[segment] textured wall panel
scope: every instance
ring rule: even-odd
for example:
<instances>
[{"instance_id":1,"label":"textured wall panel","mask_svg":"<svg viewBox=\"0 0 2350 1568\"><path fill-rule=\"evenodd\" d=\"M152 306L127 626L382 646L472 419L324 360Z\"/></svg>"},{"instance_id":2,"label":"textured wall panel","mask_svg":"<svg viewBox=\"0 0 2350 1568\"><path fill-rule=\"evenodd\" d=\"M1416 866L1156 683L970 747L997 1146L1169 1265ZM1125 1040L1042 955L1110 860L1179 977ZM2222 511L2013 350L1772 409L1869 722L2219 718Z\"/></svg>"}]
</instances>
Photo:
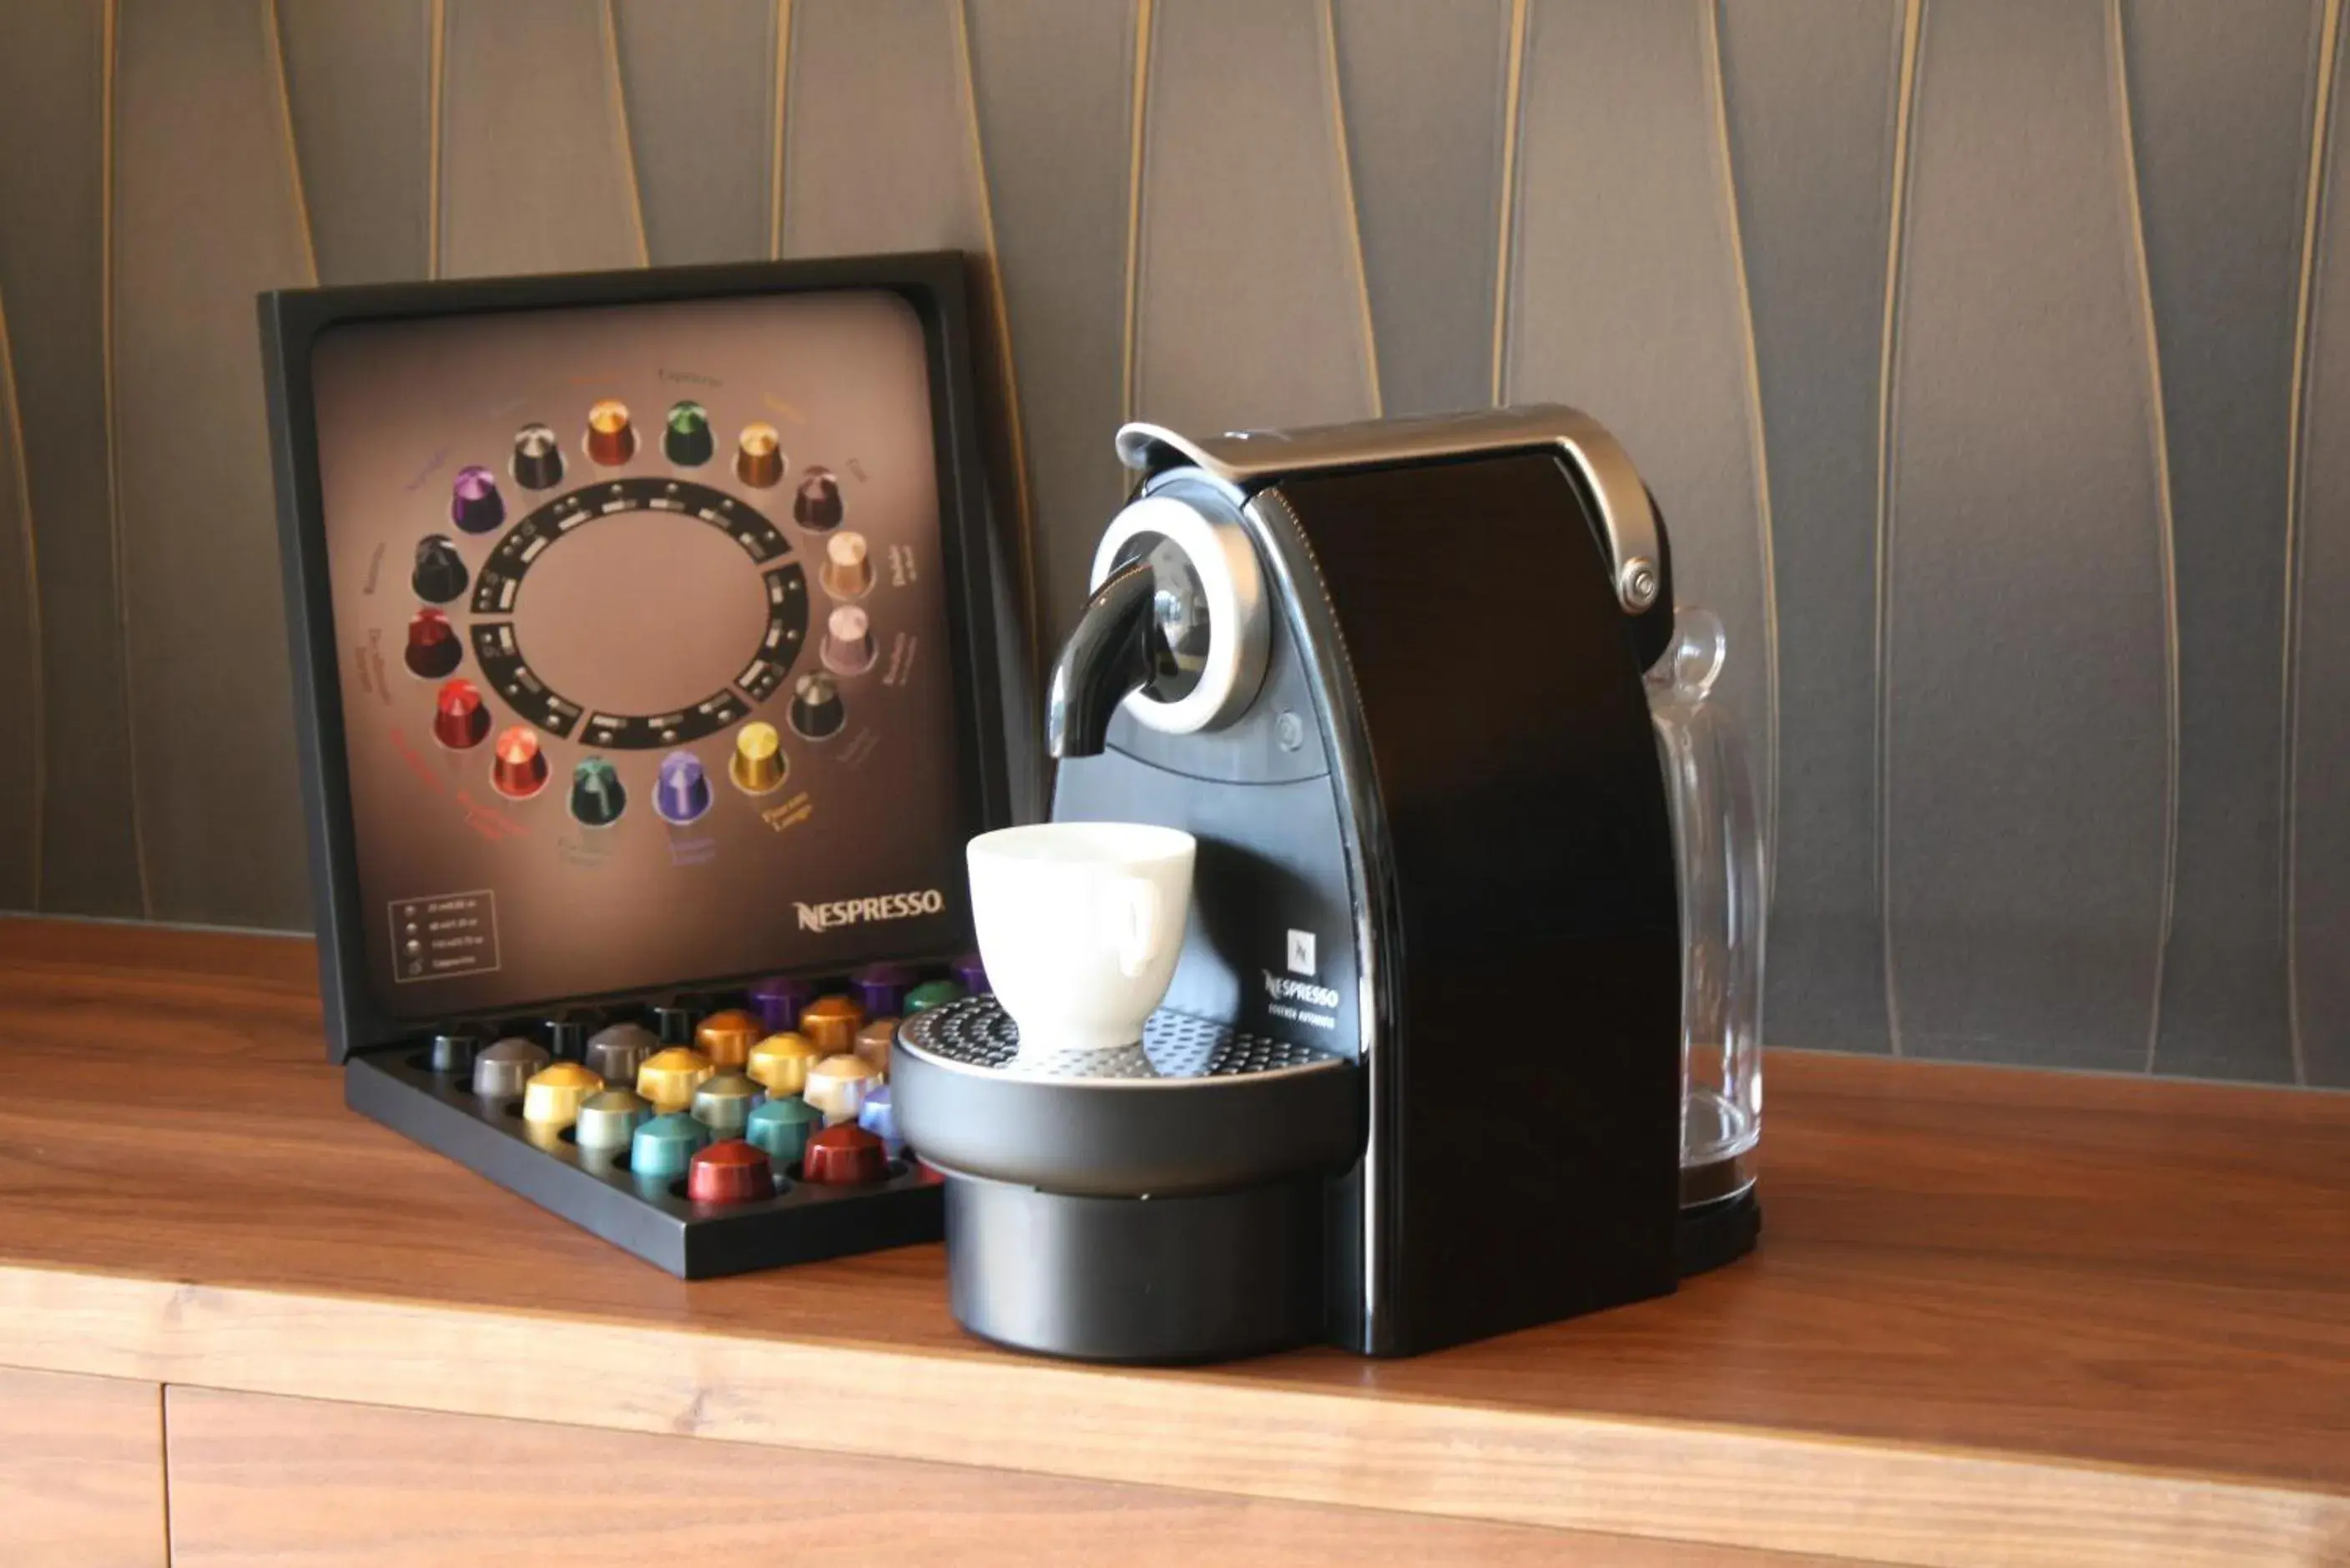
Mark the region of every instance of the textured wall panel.
<instances>
[{"instance_id":1,"label":"textured wall panel","mask_svg":"<svg viewBox=\"0 0 2350 1568\"><path fill-rule=\"evenodd\" d=\"M46 703L44 839L38 907L57 912L131 917L143 912L129 763L129 727L106 437L104 275L105 24L102 0L0 8L0 299L10 303L9 335L40 577Z\"/></svg>"},{"instance_id":2,"label":"textured wall panel","mask_svg":"<svg viewBox=\"0 0 2350 1568\"><path fill-rule=\"evenodd\" d=\"M2176 898L2156 1066L2189 1075L2281 1079L2292 1076L2282 930L2279 644L2282 634L2289 427L2320 0L2126 0L2122 16L2148 271L2164 377L2178 596L2180 763Z\"/></svg>"},{"instance_id":3,"label":"textured wall panel","mask_svg":"<svg viewBox=\"0 0 2350 1568\"><path fill-rule=\"evenodd\" d=\"M620 73L651 261L658 265L753 259L769 254L779 0L616 0L615 16Z\"/></svg>"},{"instance_id":4,"label":"textured wall panel","mask_svg":"<svg viewBox=\"0 0 2350 1568\"><path fill-rule=\"evenodd\" d=\"M0 909L31 909L38 897L39 869L43 682L36 554L9 351L5 297L0 297L0 734L11 739L0 751Z\"/></svg>"},{"instance_id":5,"label":"textured wall panel","mask_svg":"<svg viewBox=\"0 0 2350 1568\"><path fill-rule=\"evenodd\" d=\"M973 0L969 14L973 91L996 225L998 250L1032 482L1032 506L1045 646L1056 649L1082 603L1095 541L1124 496L1127 480L1110 445L1120 411L1136 5L1093 0Z\"/></svg>"},{"instance_id":6,"label":"textured wall panel","mask_svg":"<svg viewBox=\"0 0 2350 1568\"><path fill-rule=\"evenodd\" d=\"M1583 408L1618 434L1653 489L1670 530L1679 597L1720 613L1732 639L1722 691L1752 737L1767 822L1773 792L1768 512L1762 477L1761 435L1710 0L1534 0L1524 46L1503 369L1507 401L1558 400Z\"/></svg>"},{"instance_id":7,"label":"textured wall panel","mask_svg":"<svg viewBox=\"0 0 2350 1568\"><path fill-rule=\"evenodd\" d=\"M1506 87L1513 10L1511 0L1335 0L1336 52L1362 243L1363 265L1371 303L1383 401L1389 414L1478 408L1492 400L1493 293L1496 286Z\"/></svg>"},{"instance_id":8,"label":"textured wall panel","mask_svg":"<svg viewBox=\"0 0 2350 1568\"><path fill-rule=\"evenodd\" d=\"M607 0L446 0L439 180L439 275L487 275L639 265L647 259Z\"/></svg>"},{"instance_id":9,"label":"textured wall panel","mask_svg":"<svg viewBox=\"0 0 2350 1568\"><path fill-rule=\"evenodd\" d=\"M788 56L782 254L791 256L857 254L946 246L986 250L985 212L953 0L795 0Z\"/></svg>"},{"instance_id":10,"label":"textured wall panel","mask_svg":"<svg viewBox=\"0 0 2350 1568\"><path fill-rule=\"evenodd\" d=\"M963 13L958 0L795 0L788 47L780 254L799 256L946 248L985 254L993 251L990 203L981 156ZM975 372L986 388L982 400L993 450L1004 460L995 496L999 525L995 583L1003 625L1024 624L1028 563L1015 394L1003 379L1007 356L994 299L975 309ZM1006 638L999 668L1017 733L1040 734L1023 700L1035 650ZM1041 803L1041 742L1014 761L1015 798Z\"/></svg>"},{"instance_id":11,"label":"textured wall panel","mask_svg":"<svg viewBox=\"0 0 2350 1568\"><path fill-rule=\"evenodd\" d=\"M113 234L113 414L130 632L130 685L137 754L137 798L154 911L161 919L293 927L308 915L276 544L253 298L256 290L313 282L269 0L123 0L119 21Z\"/></svg>"},{"instance_id":12,"label":"textured wall panel","mask_svg":"<svg viewBox=\"0 0 2350 1568\"><path fill-rule=\"evenodd\" d=\"M278 0L278 20L297 152L321 282L334 284L421 278L430 265L430 195L433 0Z\"/></svg>"},{"instance_id":13,"label":"textured wall panel","mask_svg":"<svg viewBox=\"0 0 2350 1568\"><path fill-rule=\"evenodd\" d=\"M1905 12L1903 0L1786 0L1769 8L1721 7L1722 68L1769 459L1779 639L1780 731L1778 840L1767 967L1766 1033L1776 1043L1848 1049L1887 1049L1880 878L1876 862L1876 693L1877 505L1880 374Z\"/></svg>"},{"instance_id":14,"label":"textured wall panel","mask_svg":"<svg viewBox=\"0 0 2350 1568\"><path fill-rule=\"evenodd\" d=\"M1888 521L1887 855L1897 1045L1916 1054L2135 1069L2146 1065L2160 960L2168 764L2166 530L2156 396L2116 48L2106 8L2022 0L1928 5L1920 45L1898 310Z\"/></svg>"},{"instance_id":15,"label":"textured wall panel","mask_svg":"<svg viewBox=\"0 0 2350 1568\"><path fill-rule=\"evenodd\" d=\"M1331 16L1324 0L1180 0L1153 7L1145 97L1131 369L1134 412L1183 431L1323 423L1367 417L1378 411L1378 392L1336 85Z\"/></svg>"},{"instance_id":16,"label":"textured wall panel","mask_svg":"<svg viewBox=\"0 0 2350 1568\"><path fill-rule=\"evenodd\" d=\"M2294 1061L2304 1082L2350 1087L2350 702L2344 691L2350 675L2350 124L2345 124L2340 81L2345 60L2334 58L2306 363L2307 382L2289 625L2290 832L2287 853Z\"/></svg>"}]
</instances>

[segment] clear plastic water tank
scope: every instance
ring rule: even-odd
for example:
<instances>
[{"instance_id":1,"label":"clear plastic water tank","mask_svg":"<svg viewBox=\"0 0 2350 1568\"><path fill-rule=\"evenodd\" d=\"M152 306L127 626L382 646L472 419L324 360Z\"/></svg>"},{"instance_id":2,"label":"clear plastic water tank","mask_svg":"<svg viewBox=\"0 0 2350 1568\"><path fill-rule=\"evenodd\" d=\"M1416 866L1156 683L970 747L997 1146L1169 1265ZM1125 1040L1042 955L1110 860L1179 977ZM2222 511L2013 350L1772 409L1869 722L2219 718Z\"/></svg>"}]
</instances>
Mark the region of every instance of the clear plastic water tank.
<instances>
[{"instance_id":1,"label":"clear plastic water tank","mask_svg":"<svg viewBox=\"0 0 2350 1568\"><path fill-rule=\"evenodd\" d=\"M1726 639L1721 620L1705 609L1685 606L1677 611L1674 641L1647 674L1648 693L1669 792L1677 857L1683 947L1681 1204L1685 1210L1736 1197L1754 1183L1752 1154L1761 1135L1761 1022L1767 893L1753 777L1736 717L1711 693L1727 658Z\"/></svg>"}]
</instances>

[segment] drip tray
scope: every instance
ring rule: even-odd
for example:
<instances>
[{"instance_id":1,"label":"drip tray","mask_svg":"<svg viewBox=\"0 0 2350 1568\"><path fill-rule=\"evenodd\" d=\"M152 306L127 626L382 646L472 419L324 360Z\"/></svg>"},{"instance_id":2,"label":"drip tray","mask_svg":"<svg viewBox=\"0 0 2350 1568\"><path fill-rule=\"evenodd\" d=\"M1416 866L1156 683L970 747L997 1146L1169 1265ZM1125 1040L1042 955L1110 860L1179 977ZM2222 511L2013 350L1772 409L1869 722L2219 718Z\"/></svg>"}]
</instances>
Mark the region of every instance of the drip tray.
<instances>
[{"instance_id":1,"label":"drip tray","mask_svg":"<svg viewBox=\"0 0 2350 1568\"><path fill-rule=\"evenodd\" d=\"M1165 1008L1151 1014L1139 1044L1111 1050L1062 1050L1021 1059L1019 1028L993 997L979 997L916 1014L901 1029L900 1041L943 1064L1001 1071L1025 1077L1107 1080L1188 1080L1352 1065L1348 1059L1311 1045L1288 1043L1239 1031L1222 1023Z\"/></svg>"},{"instance_id":2,"label":"drip tray","mask_svg":"<svg viewBox=\"0 0 2350 1568\"><path fill-rule=\"evenodd\" d=\"M1219 1022L1163 1008L1151 1016L1139 1045L1107 1051L1066 1050L1035 1057L1021 1054L1017 1026L992 997L978 997L916 1014L903 1024L891 1057L892 1096L902 1133L927 1162L946 1171L1076 1195L1135 1197L1214 1191L1305 1173L1342 1171L1360 1153L1365 1122L1363 1073L1354 1061L1317 1046L1237 1031Z\"/></svg>"}]
</instances>

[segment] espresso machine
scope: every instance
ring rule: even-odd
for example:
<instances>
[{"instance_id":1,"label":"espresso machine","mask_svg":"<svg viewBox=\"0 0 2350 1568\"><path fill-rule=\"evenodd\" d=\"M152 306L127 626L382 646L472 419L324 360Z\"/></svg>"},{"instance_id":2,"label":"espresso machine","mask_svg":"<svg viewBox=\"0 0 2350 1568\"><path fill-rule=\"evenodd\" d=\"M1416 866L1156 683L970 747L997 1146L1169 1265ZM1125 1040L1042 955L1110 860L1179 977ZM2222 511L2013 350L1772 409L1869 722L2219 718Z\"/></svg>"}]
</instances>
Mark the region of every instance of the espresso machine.
<instances>
[{"instance_id":1,"label":"espresso machine","mask_svg":"<svg viewBox=\"0 0 2350 1568\"><path fill-rule=\"evenodd\" d=\"M1023 1053L1011 1018L984 996L917 1015L903 1028L891 1070L901 1132L945 1179L951 1305L974 1334L1023 1349L1087 1359L1159 1363L1219 1359L1320 1340L1367 1355L1409 1355L1672 1292L1680 1277L1751 1248L1760 1221L1751 1186L1683 1207L1683 958L1672 810L1643 674L1675 645L1671 556L1653 501L1622 448L1595 420L1563 407L1197 438L1136 422L1116 440L1139 484L1097 545L1092 595L1053 669L1046 719L1056 821L1164 824L1197 838L1192 909L1170 986L1139 1042L1122 1050Z\"/></svg>"}]
</instances>

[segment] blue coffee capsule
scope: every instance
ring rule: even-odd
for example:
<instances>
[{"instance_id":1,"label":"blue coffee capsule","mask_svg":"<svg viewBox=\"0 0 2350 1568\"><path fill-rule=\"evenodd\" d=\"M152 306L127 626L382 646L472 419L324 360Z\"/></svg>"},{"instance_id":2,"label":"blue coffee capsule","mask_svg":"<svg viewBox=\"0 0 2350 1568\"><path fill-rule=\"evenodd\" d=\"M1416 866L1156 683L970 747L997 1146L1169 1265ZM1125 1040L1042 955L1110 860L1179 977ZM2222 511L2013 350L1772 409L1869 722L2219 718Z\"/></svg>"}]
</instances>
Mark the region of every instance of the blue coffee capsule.
<instances>
[{"instance_id":1,"label":"blue coffee capsule","mask_svg":"<svg viewBox=\"0 0 2350 1568\"><path fill-rule=\"evenodd\" d=\"M901 1156L905 1147L895 1117L890 1087L885 1084L868 1092L858 1114L858 1126L882 1139L889 1156L894 1158Z\"/></svg>"},{"instance_id":2,"label":"blue coffee capsule","mask_svg":"<svg viewBox=\"0 0 2350 1568\"><path fill-rule=\"evenodd\" d=\"M629 1168L639 1176L656 1179L681 1178L687 1173L692 1154L707 1145L711 1137L709 1127L682 1111L655 1116L637 1127L630 1145Z\"/></svg>"}]
</instances>

